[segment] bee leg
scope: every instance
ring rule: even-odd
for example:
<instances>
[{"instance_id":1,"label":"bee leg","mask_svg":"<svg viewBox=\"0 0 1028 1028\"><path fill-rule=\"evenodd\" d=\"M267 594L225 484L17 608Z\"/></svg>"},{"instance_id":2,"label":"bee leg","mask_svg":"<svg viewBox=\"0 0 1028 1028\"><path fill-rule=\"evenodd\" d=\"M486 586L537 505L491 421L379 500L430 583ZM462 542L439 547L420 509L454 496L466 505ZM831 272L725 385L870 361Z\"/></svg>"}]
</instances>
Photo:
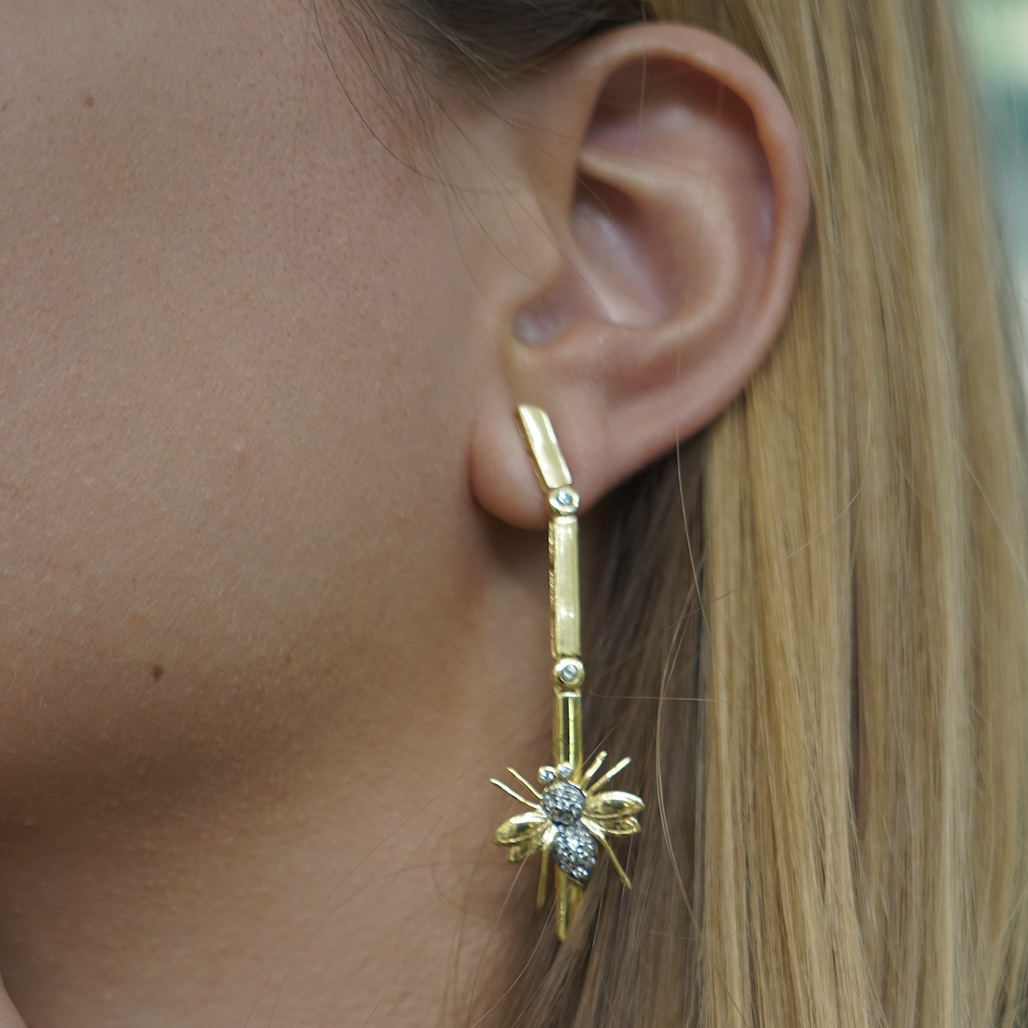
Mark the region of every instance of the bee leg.
<instances>
[{"instance_id":1,"label":"bee leg","mask_svg":"<svg viewBox=\"0 0 1028 1028\"><path fill-rule=\"evenodd\" d=\"M631 758L626 757L613 766L594 783L590 784L587 791L588 795L593 795L600 791L605 785L631 762Z\"/></svg>"},{"instance_id":2,"label":"bee leg","mask_svg":"<svg viewBox=\"0 0 1028 1028\"><path fill-rule=\"evenodd\" d=\"M604 848L617 873L626 889L632 889L631 881L617 859L605 836L606 835L593 833Z\"/></svg>"},{"instance_id":3,"label":"bee leg","mask_svg":"<svg viewBox=\"0 0 1028 1028\"><path fill-rule=\"evenodd\" d=\"M600 768L607 755L607 751L601 751L596 757L592 763L584 773L584 777L587 782L590 781Z\"/></svg>"}]
</instances>

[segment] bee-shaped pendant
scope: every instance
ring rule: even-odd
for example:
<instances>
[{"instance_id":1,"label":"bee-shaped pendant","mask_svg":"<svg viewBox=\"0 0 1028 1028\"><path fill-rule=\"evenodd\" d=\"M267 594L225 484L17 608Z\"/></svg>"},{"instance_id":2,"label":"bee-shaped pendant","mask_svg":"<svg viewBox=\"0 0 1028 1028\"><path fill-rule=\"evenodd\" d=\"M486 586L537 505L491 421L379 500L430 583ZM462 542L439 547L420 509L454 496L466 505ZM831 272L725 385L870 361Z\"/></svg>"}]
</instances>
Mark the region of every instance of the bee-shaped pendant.
<instances>
[{"instance_id":1,"label":"bee-shaped pendant","mask_svg":"<svg viewBox=\"0 0 1028 1028\"><path fill-rule=\"evenodd\" d=\"M586 769L575 769L567 764L540 767L538 774L541 791L511 767L507 769L533 796L534 800L527 799L495 778L490 781L531 809L507 820L495 832L494 843L508 847L507 861L518 864L541 850L543 859L536 904L543 906L547 897L548 859L551 855L557 868L581 887L588 882L597 860L597 842L603 847L625 886L631 888L631 882L610 847L606 836L638 834L642 828L637 816L644 808L643 800L629 792L600 790L631 761L625 757L593 783L607 754L602 751Z\"/></svg>"}]
</instances>

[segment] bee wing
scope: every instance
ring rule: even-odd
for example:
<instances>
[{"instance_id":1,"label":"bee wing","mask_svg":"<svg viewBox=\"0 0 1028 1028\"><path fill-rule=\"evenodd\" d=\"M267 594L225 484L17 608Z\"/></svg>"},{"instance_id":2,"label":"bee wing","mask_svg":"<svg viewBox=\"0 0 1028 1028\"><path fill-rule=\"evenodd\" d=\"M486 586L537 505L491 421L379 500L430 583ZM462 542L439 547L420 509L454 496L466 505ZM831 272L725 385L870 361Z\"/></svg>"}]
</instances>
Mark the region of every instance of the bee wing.
<instances>
[{"instance_id":1,"label":"bee wing","mask_svg":"<svg viewBox=\"0 0 1028 1028\"><path fill-rule=\"evenodd\" d=\"M512 846L537 836L541 836L548 819L539 811L531 810L512 817L499 826L494 835L494 844Z\"/></svg>"},{"instance_id":2,"label":"bee wing","mask_svg":"<svg viewBox=\"0 0 1028 1028\"><path fill-rule=\"evenodd\" d=\"M586 800L585 811L590 817L603 821L610 819L620 819L637 814L643 810L644 804L641 798L630 793L618 791L608 791L588 796Z\"/></svg>"},{"instance_id":3,"label":"bee wing","mask_svg":"<svg viewBox=\"0 0 1028 1028\"><path fill-rule=\"evenodd\" d=\"M625 816L625 817L605 819L596 823L601 827L605 834L610 835L628 835L641 833L642 829L640 821L635 816Z\"/></svg>"},{"instance_id":4,"label":"bee wing","mask_svg":"<svg viewBox=\"0 0 1028 1028\"><path fill-rule=\"evenodd\" d=\"M543 834L541 830L537 834L529 836L509 846L506 860L510 863L520 863L532 857L543 845Z\"/></svg>"}]
</instances>

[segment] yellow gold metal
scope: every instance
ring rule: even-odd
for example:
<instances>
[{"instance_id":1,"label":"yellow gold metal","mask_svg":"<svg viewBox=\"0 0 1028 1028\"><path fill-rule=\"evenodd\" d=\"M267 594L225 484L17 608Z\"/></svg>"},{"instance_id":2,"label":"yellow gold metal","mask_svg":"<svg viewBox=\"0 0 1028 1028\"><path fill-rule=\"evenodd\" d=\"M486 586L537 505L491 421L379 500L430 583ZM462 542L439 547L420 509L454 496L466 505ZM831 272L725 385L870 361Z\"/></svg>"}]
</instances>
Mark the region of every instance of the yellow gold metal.
<instances>
[{"instance_id":1,"label":"yellow gold metal","mask_svg":"<svg viewBox=\"0 0 1028 1028\"><path fill-rule=\"evenodd\" d=\"M543 488L547 492L571 485L572 480L571 475L558 443L548 414L540 408L532 405L520 405L518 409L519 425L525 442L533 461L534 469Z\"/></svg>"},{"instance_id":2,"label":"yellow gold metal","mask_svg":"<svg viewBox=\"0 0 1028 1028\"><path fill-rule=\"evenodd\" d=\"M578 518L573 515L559 515L551 519L549 530L551 561L551 597L552 619L551 648L553 657L579 656L581 652L578 547Z\"/></svg>"},{"instance_id":3,"label":"yellow gold metal","mask_svg":"<svg viewBox=\"0 0 1028 1028\"><path fill-rule=\"evenodd\" d=\"M594 759L585 772L585 777L591 780L602 765L607 755L606 751L601 751Z\"/></svg>"},{"instance_id":4,"label":"yellow gold metal","mask_svg":"<svg viewBox=\"0 0 1028 1028\"><path fill-rule=\"evenodd\" d=\"M554 723L554 765L539 768L540 791L512 767L508 771L534 798L528 799L495 778L490 781L528 809L504 822L494 834L494 843L508 847L507 861L519 863L539 852L542 858L536 903L545 906L551 856L554 863L557 937L563 942L576 913L597 858L596 843L606 853L626 888L632 885L612 850L607 837L640 833L643 801L633 794L603 788L631 761L625 757L596 779L607 754L603 751L584 767L581 692L586 673L581 657L581 627L577 514L580 501L548 416L542 409L526 405L518 408L519 425L549 509L551 640L555 694Z\"/></svg>"},{"instance_id":5,"label":"yellow gold metal","mask_svg":"<svg viewBox=\"0 0 1028 1028\"><path fill-rule=\"evenodd\" d=\"M494 778L489 781L498 787L516 800L530 807L535 808L539 806L525 799L504 783Z\"/></svg>"},{"instance_id":6,"label":"yellow gold metal","mask_svg":"<svg viewBox=\"0 0 1028 1028\"><path fill-rule=\"evenodd\" d=\"M547 766L540 768L540 781L573 786L582 791L584 802L578 823L610 858L616 872L625 886L631 888L630 880L611 849L607 837L638 834L642 828L637 816L645 807L640 797L624 791L601 791L611 778L630 763L629 757L622 760L593 782L607 754L601 753L585 768L580 760L573 767L559 760L557 767ZM567 824L553 819L558 815L545 809L549 789L544 790L539 803L526 799L496 779L490 780L529 809L509 819L500 826L494 835L494 843L508 847L507 859L511 863L519 863L541 851L543 859L536 902L540 908L545 904L550 858L559 845L561 832L569 830ZM555 872L557 897L556 926L558 936L563 942L582 895L582 885L557 866ZM576 711L581 697L573 693L557 697L568 701L567 710ZM520 782L527 782L520 774L514 774ZM562 777L561 770L567 770L567 778ZM560 757L560 737L556 741Z\"/></svg>"},{"instance_id":7,"label":"yellow gold metal","mask_svg":"<svg viewBox=\"0 0 1028 1028\"><path fill-rule=\"evenodd\" d=\"M556 931L559 941L565 941L568 929L573 920L579 906L584 888L557 868L556 873L557 882L556 887L557 896L556 903Z\"/></svg>"},{"instance_id":8,"label":"yellow gold metal","mask_svg":"<svg viewBox=\"0 0 1028 1028\"><path fill-rule=\"evenodd\" d=\"M574 920L577 914L584 892L584 887L569 879L568 912L568 924L565 928L565 936L567 928Z\"/></svg>"},{"instance_id":9,"label":"yellow gold metal","mask_svg":"<svg viewBox=\"0 0 1028 1028\"><path fill-rule=\"evenodd\" d=\"M506 770L531 793L537 799L541 799L542 797L535 787L523 776L513 768L509 767Z\"/></svg>"},{"instance_id":10,"label":"yellow gold metal","mask_svg":"<svg viewBox=\"0 0 1028 1028\"><path fill-rule=\"evenodd\" d=\"M556 836L556 828L552 824L544 831L550 835L549 840L545 836L541 839L542 845L542 856L537 894L537 909L541 909L546 905L548 876L551 866L549 858L553 842Z\"/></svg>"},{"instance_id":11,"label":"yellow gold metal","mask_svg":"<svg viewBox=\"0 0 1028 1028\"><path fill-rule=\"evenodd\" d=\"M612 778L621 770L630 763L630 758L626 757L614 765L595 783L595 789L599 790ZM606 757L605 753L601 756Z\"/></svg>"},{"instance_id":12,"label":"yellow gold metal","mask_svg":"<svg viewBox=\"0 0 1028 1028\"><path fill-rule=\"evenodd\" d=\"M613 852L605 835L603 834L596 836L607 854L626 889L631 890L632 886L631 882Z\"/></svg>"},{"instance_id":13,"label":"yellow gold metal","mask_svg":"<svg viewBox=\"0 0 1028 1028\"><path fill-rule=\"evenodd\" d=\"M556 692L554 732L555 758L557 765L568 764L574 769L580 765L582 757L582 732L581 693L577 691Z\"/></svg>"}]
</instances>

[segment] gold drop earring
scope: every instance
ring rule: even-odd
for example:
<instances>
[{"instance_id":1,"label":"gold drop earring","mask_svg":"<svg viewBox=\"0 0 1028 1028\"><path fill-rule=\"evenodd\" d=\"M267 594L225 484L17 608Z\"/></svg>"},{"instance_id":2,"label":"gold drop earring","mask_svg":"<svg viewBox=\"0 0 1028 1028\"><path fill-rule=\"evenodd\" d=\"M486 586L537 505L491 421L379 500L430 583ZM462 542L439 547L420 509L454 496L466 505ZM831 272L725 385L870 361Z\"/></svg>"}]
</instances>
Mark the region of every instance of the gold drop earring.
<instances>
[{"instance_id":1,"label":"gold drop earring","mask_svg":"<svg viewBox=\"0 0 1028 1028\"><path fill-rule=\"evenodd\" d=\"M556 885L556 933L563 942L598 858L597 843L606 853L626 888L632 888L629 879L612 850L607 836L638 834L642 828L637 816L643 809L643 801L633 794L604 788L631 760L626 756L597 778L607 753L599 752L587 767L583 763L581 702L585 671L581 656L578 524L579 496L572 486L571 475L546 412L533 405L518 406L518 424L548 505L549 523L551 636L555 698L554 725L554 764L538 768L539 789L511 767L507 770L531 795L528 799L495 778L490 781L529 809L505 821L495 832L494 843L508 847L507 861L518 864L540 851L542 859L536 905L541 909L546 902L550 861L552 856Z\"/></svg>"}]
</instances>

